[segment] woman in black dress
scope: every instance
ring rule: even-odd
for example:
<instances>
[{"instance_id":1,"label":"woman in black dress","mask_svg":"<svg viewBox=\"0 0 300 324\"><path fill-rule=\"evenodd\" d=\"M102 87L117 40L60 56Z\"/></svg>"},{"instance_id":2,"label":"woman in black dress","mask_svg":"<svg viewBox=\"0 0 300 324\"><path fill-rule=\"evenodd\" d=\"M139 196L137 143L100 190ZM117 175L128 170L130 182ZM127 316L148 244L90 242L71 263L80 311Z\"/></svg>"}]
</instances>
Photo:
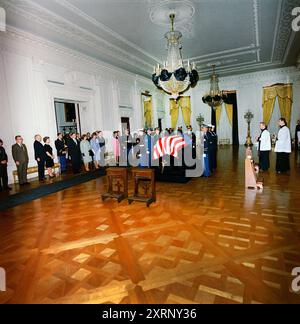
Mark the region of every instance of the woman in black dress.
<instances>
[{"instance_id":1,"label":"woman in black dress","mask_svg":"<svg viewBox=\"0 0 300 324\"><path fill-rule=\"evenodd\" d=\"M54 160L53 150L52 147L50 145L50 138L45 136L43 140L45 144L44 147L47 156L46 161L46 166L48 174L50 178L54 178L56 176L53 174Z\"/></svg>"}]
</instances>

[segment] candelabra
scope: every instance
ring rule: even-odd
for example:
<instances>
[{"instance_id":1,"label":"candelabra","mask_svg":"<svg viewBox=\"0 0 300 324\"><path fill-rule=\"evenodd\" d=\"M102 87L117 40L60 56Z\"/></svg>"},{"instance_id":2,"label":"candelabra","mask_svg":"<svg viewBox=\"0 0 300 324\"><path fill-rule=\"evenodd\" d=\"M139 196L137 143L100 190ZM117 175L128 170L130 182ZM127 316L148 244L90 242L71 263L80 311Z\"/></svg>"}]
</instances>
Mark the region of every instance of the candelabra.
<instances>
[{"instance_id":1,"label":"candelabra","mask_svg":"<svg viewBox=\"0 0 300 324\"><path fill-rule=\"evenodd\" d=\"M158 89L162 90L167 93L171 95L173 99L178 100L176 99L191 87L194 88L197 84L199 77L198 73L196 69L196 64L188 62L187 66L184 66L181 54L181 50L182 46L180 40L182 34L178 31L174 31L174 24L175 14L171 12L170 16L171 24L171 31L165 35L168 41L167 45L168 53L167 61L165 61L162 68L161 68L159 64L154 68L154 72L152 76L152 80Z\"/></svg>"},{"instance_id":2,"label":"candelabra","mask_svg":"<svg viewBox=\"0 0 300 324\"><path fill-rule=\"evenodd\" d=\"M252 112L249 110L245 113L244 117L248 125L247 136L245 146L248 147L253 146L252 140L251 138L250 125L252 120L254 116Z\"/></svg>"}]
</instances>

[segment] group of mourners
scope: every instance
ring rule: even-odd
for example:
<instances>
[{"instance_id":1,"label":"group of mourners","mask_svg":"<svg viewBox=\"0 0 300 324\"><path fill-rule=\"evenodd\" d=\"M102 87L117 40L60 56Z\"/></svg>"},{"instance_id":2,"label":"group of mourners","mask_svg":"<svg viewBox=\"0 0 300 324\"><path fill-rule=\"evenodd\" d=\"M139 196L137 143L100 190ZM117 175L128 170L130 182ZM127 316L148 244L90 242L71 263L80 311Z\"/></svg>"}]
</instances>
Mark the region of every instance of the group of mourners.
<instances>
[{"instance_id":1,"label":"group of mourners","mask_svg":"<svg viewBox=\"0 0 300 324\"><path fill-rule=\"evenodd\" d=\"M150 129L141 129L132 135L127 128L122 136L120 131L113 131L113 151L116 165L130 165L130 156L136 159L139 167L153 167L153 148L160 138L176 135L183 138L186 146L190 146L192 159L203 159L203 176L208 177L217 169L217 161L218 139L214 125L204 124L201 127L200 139L195 134L191 126L188 126L186 133L181 126L176 130L167 127L163 132L160 128ZM64 134L58 133L55 143L56 153L60 167L60 173L67 172L67 161L71 162L73 174L81 172L82 163L86 172L91 171L91 166L96 169L105 166L106 141L101 131L96 131L92 134L88 133L81 136L77 133ZM54 177L55 155L48 136L35 135L34 140L34 154L38 167L39 181L45 182L45 168L50 179ZM290 131L284 118L278 120L279 130L275 143L276 161L276 173L284 173L290 171L290 154L292 150ZM18 135L14 138L16 142L12 147L12 155L17 168L19 185L28 185L27 172L29 160L27 148L23 141L22 136ZM272 148L271 136L265 123L261 121L260 126L261 132L257 139L260 171L267 171L270 167L270 152ZM12 189L8 186L7 166L8 158L0 138L0 191ZM300 120L298 120L295 133L295 149L298 150L300 146Z\"/></svg>"},{"instance_id":2,"label":"group of mourners","mask_svg":"<svg viewBox=\"0 0 300 324\"><path fill-rule=\"evenodd\" d=\"M82 164L83 164L86 172L90 171L91 162L94 162L95 168L100 168L101 152L104 158L105 142L101 131L96 131L90 137L89 133L81 136L76 133L64 134L58 132L55 144L56 153L60 169L60 173L66 173L69 160L74 174L80 173ZM46 170L50 179L55 177L54 169L55 163L55 156L54 151L51 145L50 136L43 137L38 134L34 136L33 149L34 147L34 157L37 162L39 181L44 182L46 178ZM24 143L21 134L14 137L16 142L12 147L12 156L16 165L19 185L21 186L29 184L27 177L27 173L29 161L29 157L27 147ZM3 141L0 139L0 191L5 190L12 190L8 185L7 165L9 161L5 150L3 146Z\"/></svg>"}]
</instances>

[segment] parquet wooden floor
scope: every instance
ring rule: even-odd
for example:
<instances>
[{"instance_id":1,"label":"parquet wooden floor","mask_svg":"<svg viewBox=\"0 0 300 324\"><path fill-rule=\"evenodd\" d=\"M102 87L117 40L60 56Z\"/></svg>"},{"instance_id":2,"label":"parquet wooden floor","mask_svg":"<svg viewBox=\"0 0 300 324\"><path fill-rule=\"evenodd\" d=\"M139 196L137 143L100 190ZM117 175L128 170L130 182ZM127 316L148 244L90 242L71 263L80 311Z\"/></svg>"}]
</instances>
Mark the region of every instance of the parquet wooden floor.
<instances>
[{"instance_id":1,"label":"parquet wooden floor","mask_svg":"<svg viewBox=\"0 0 300 324\"><path fill-rule=\"evenodd\" d=\"M210 178L195 178L187 184L157 183L157 202L146 209L145 204L109 201L102 203L99 197L105 189L105 177L54 194L1 213L0 220L0 266L7 270L7 291L0 294L0 303L300 303L300 295L291 291L291 270L300 265L300 188L299 184L300 166L296 159L292 157L292 170L290 175L278 175L274 173L274 155L272 155L272 172L264 173L265 187L262 193L244 189L244 147L237 152L227 149L220 149L218 154L219 170Z\"/></svg>"}]
</instances>

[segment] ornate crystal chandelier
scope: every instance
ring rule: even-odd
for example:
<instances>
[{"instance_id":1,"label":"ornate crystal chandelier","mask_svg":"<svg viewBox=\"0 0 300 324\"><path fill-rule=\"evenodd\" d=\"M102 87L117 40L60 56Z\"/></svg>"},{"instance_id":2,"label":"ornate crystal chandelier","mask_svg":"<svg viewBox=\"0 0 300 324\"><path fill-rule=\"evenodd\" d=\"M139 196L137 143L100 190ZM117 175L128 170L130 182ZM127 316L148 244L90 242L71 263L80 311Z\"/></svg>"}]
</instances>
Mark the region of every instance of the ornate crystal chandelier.
<instances>
[{"instance_id":1,"label":"ornate crystal chandelier","mask_svg":"<svg viewBox=\"0 0 300 324\"><path fill-rule=\"evenodd\" d=\"M213 72L210 79L210 91L203 96L202 99L203 103L207 104L208 105L214 109L223 103L223 101L227 96L226 92L219 89L219 81L218 76L215 72L215 65L212 65L213 69Z\"/></svg>"},{"instance_id":2,"label":"ornate crystal chandelier","mask_svg":"<svg viewBox=\"0 0 300 324\"><path fill-rule=\"evenodd\" d=\"M182 36L181 32L174 30L174 24L175 14L170 14L171 26L172 26L171 31L165 34L165 38L168 40L167 45L168 54L166 63L164 62L162 69L159 64L154 69L154 74L152 75L152 79L154 83L158 88L163 90L170 95L173 99L177 99L177 98L191 87L195 87L199 79L199 76L194 62L191 67L189 61L186 70L184 67L181 52L182 44L181 46L180 39Z\"/></svg>"}]
</instances>

